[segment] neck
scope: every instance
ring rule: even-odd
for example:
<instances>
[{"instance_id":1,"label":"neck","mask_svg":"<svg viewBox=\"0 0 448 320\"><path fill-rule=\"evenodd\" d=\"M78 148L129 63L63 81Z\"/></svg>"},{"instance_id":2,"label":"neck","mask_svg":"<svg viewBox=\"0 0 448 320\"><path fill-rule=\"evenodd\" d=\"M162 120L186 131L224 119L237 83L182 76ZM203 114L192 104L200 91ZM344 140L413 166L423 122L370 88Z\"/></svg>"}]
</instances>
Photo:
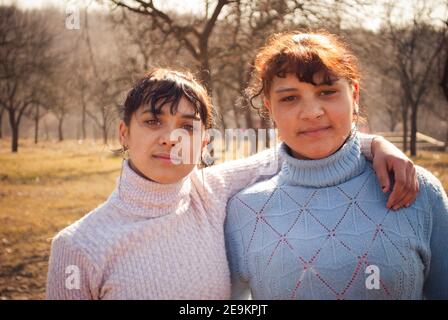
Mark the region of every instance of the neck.
<instances>
[{"instance_id":1,"label":"neck","mask_svg":"<svg viewBox=\"0 0 448 320\"><path fill-rule=\"evenodd\" d=\"M150 181L157 183L157 181L155 181L146 176L139 170L137 168L133 163L131 159L128 159L128 164L131 170L132 170L141 177Z\"/></svg>"},{"instance_id":2,"label":"neck","mask_svg":"<svg viewBox=\"0 0 448 320\"><path fill-rule=\"evenodd\" d=\"M123 162L122 173L118 180L116 189L111 197L114 205L132 215L142 216L148 218L159 217L174 213L180 214L186 210L190 202L191 181L189 175L178 182L170 184L162 184L152 181L133 170L128 159Z\"/></svg>"},{"instance_id":3,"label":"neck","mask_svg":"<svg viewBox=\"0 0 448 320\"><path fill-rule=\"evenodd\" d=\"M292 149L288 147L289 153L295 158L301 160L317 160L326 158L326 157L314 159L306 157L298 153ZM350 138L351 138L352 134L352 132L339 147L334 152L330 153L333 154L339 151Z\"/></svg>"}]
</instances>

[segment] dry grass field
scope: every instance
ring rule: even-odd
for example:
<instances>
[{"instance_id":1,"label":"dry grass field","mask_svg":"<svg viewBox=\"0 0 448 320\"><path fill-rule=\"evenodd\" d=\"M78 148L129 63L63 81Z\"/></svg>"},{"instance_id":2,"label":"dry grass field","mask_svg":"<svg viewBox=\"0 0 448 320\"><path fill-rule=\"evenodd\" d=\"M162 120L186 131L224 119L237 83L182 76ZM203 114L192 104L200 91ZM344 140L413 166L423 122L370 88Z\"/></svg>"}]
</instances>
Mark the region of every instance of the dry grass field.
<instances>
[{"instance_id":1,"label":"dry grass field","mask_svg":"<svg viewBox=\"0 0 448 320\"><path fill-rule=\"evenodd\" d=\"M43 142L36 146L30 141L22 140L17 154L10 154L9 140L2 139L0 143L0 299L43 299L45 295L45 285L51 237L61 229L78 219L104 201L113 189L121 168L121 159L112 153L111 148L89 141L82 143L71 141L59 143ZM420 156L412 160L433 172L442 182L446 190L448 190L448 153L438 153L420 152Z\"/></svg>"}]
</instances>

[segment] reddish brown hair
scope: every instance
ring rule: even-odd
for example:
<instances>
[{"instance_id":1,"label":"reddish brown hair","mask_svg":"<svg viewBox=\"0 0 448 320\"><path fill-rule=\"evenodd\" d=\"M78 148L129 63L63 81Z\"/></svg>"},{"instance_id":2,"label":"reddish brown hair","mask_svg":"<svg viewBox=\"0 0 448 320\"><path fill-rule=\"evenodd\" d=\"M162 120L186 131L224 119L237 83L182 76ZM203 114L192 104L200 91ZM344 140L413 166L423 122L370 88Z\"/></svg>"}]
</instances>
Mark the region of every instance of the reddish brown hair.
<instances>
[{"instance_id":1,"label":"reddish brown hair","mask_svg":"<svg viewBox=\"0 0 448 320\"><path fill-rule=\"evenodd\" d=\"M251 105L265 115L267 110L263 107L259 108L253 104L253 100L259 96L262 95L268 98L274 77L284 77L289 73L295 74L300 81L316 85L313 80L314 75L318 72L324 72L323 83L330 84L337 79L344 78L351 82L359 82L360 78L360 74L357 60L345 42L338 37L325 31L321 30L314 32L292 32L278 33L271 36L266 43L258 52L255 59L253 79L252 77L252 83L246 91L248 97Z\"/></svg>"}]
</instances>

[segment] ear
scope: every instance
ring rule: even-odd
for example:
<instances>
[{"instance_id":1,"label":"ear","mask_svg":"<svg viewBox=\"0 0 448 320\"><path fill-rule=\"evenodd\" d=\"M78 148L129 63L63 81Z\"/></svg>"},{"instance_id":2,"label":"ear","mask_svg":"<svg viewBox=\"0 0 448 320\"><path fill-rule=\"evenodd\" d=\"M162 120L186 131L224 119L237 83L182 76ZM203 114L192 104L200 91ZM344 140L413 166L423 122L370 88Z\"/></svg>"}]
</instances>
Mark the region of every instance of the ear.
<instances>
[{"instance_id":1,"label":"ear","mask_svg":"<svg viewBox=\"0 0 448 320\"><path fill-rule=\"evenodd\" d=\"M356 104L359 104L359 82L355 81L352 83L353 93L353 99Z\"/></svg>"},{"instance_id":2,"label":"ear","mask_svg":"<svg viewBox=\"0 0 448 320\"><path fill-rule=\"evenodd\" d=\"M271 113L271 106L269 100L266 96L262 96L264 97L262 98L264 106L267 108L270 113Z\"/></svg>"},{"instance_id":3,"label":"ear","mask_svg":"<svg viewBox=\"0 0 448 320\"><path fill-rule=\"evenodd\" d=\"M274 120L272 112L272 107L269 100L266 96L263 96L262 100L264 105L268 111L269 113L270 118L271 118L273 122Z\"/></svg>"},{"instance_id":4,"label":"ear","mask_svg":"<svg viewBox=\"0 0 448 320\"><path fill-rule=\"evenodd\" d=\"M122 146L127 146L128 144L129 129L128 127L122 119L119 124L119 139Z\"/></svg>"},{"instance_id":5,"label":"ear","mask_svg":"<svg viewBox=\"0 0 448 320\"><path fill-rule=\"evenodd\" d=\"M202 139L202 149L201 147L202 151L210 142L210 136L208 132L206 130Z\"/></svg>"}]
</instances>

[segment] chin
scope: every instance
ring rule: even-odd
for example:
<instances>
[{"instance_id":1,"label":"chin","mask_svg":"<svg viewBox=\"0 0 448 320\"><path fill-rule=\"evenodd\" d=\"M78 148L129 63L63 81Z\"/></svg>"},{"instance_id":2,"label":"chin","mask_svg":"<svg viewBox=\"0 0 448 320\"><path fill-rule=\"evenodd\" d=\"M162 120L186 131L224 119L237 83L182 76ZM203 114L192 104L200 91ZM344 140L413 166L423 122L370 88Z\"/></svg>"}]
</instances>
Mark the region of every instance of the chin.
<instances>
[{"instance_id":1,"label":"chin","mask_svg":"<svg viewBox=\"0 0 448 320\"><path fill-rule=\"evenodd\" d=\"M191 172L180 173L180 172L174 175L172 173L173 169L168 170L171 171L170 174L168 174L164 175L163 173L159 174L154 180L153 178L154 181L163 184L171 184L179 182L189 174Z\"/></svg>"},{"instance_id":2,"label":"chin","mask_svg":"<svg viewBox=\"0 0 448 320\"><path fill-rule=\"evenodd\" d=\"M302 143L302 148L299 148L295 149L291 148L295 153L297 155L296 158L301 159L316 160L325 158L329 156L333 153L331 149L328 148L328 146L318 146L310 148L306 150L303 149L303 145Z\"/></svg>"}]
</instances>

